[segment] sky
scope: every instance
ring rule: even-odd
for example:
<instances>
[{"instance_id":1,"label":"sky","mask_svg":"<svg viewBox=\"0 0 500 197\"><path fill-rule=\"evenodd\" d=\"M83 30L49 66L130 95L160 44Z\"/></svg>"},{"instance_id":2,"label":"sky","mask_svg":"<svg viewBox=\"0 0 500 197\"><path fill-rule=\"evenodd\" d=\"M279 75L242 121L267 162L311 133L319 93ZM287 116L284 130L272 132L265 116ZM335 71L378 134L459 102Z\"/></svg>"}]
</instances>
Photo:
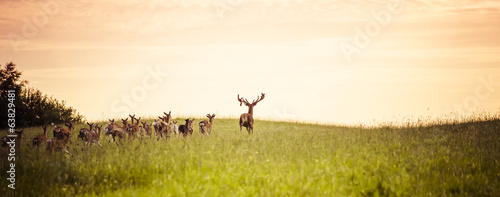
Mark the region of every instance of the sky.
<instances>
[{"instance_id":1,"label":"sky","mask_svg":"<svg viewBox=\"0 0 500 197\"><path fill-rule=\"evenodd\" d=\"M13 61L30 85L67 103L90 120L101 120L134 114L153 117L172 110L173 116L203 116L208 113L215 113L220 117L237 117L248 110L245 106L239 106L237 95L253 100L263 92L267 97L254 108L254 116L264 119L351 124L425 116L441 117L445 114L468 114L476 111L500 109L500 25L500 2L485 0L459 0L455 1L433 0L370 0L364 1L344 0L197 0L146 1L126 0L66 1L46 0L0 0L0 65Z\"/></svg>"}]
</instances>

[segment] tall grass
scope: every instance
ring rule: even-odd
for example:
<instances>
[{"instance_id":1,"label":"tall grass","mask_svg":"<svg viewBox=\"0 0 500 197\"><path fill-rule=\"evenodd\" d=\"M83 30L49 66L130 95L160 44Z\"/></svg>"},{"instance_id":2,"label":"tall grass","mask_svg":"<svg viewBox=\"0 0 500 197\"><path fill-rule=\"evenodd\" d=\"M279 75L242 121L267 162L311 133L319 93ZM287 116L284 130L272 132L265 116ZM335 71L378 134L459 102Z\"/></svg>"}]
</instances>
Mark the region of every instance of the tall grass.
<instances>
[{"instance_id":1,"label":"tall grass","mask_svg":"<svg viewBox=\"0 0 500 197\"><path fill-rule=\"evenodd\" d=\"M76 138L76 130L86 126L77 124L69 150L73 157L60 152L47 153L42 146L39 150L30 146L32 137L43 131L40 127L26 129L24 141L16 162L16 190L8 189L6 178L1 179L2 193L8 196L200 196L341 196L349 195L360 196L428 196L445 195L500 196L500 120L495 118L482 121L473 121L457 124L431 124L424 126L366 128L359 127L333 126L283 122L256 121L254 134L249 136L245 130L240 133L237 119L216 119L212 136L201 137L196 127L192 138L173 138L168 141L144 140L125 141L123 147L108 142L102 137L103 148L96 146L84 150L82 144ZM2 158L1 172L8 171L6 159Z\"/></svg>"}]
</instances>

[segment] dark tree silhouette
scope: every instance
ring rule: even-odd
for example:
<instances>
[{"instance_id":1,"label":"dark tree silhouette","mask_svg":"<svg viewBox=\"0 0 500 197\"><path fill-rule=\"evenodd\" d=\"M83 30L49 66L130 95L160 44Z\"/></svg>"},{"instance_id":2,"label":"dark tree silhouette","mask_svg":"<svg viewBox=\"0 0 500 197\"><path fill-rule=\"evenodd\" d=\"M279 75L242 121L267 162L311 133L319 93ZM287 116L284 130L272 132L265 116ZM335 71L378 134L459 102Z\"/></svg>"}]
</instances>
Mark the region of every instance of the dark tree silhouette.
<instances>
[{"instance_id":1,"label":"dark tree silhouette","mask_svg":"<svg viewBox=\"0 0 500 197\"><path fill-rule=\"evenodd\" d=\"M64 101L59 101L53 97L49 97L33 87L28 87L28 81L21 79L22 72L17 70L15 63L9 62L3 68L0 64L0 119L5 121L0 121L0 128L4 128L7 127L7 108L8 98L7 94L8 90L15 90L16 95L14 103L15 105L16 118L15 116L16 127L22 127L44 125L48 124L52 122L57 123L68 122L66 121L80 122L83 120L83 116L77 113L75 109L66 106Z\"/></svg>"}]
</instances>

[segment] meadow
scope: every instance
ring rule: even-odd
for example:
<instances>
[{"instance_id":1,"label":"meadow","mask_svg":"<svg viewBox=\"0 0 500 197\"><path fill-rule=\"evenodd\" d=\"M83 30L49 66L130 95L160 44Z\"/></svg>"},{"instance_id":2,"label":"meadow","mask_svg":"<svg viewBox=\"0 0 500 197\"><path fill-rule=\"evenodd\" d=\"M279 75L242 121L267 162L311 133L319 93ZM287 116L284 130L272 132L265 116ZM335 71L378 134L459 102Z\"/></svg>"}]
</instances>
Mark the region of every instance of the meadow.
<instances>
[{"instance_id":1,"label":"meadow","mask_svg":"<svg viewBox=\"0 0 500 197\"><path fill-rule=\"evenodd\" d=\"M193 137L175 137L167 141L154 139L125 141L122 147L101 137L103 147L95 146L85 150L82 142L77 140L78 130L88 125L76 124L69 150L73 156L59 152L48 153L43 146L39 149L31 146L33 136L43 132L41 127L27 128L23 139L22 150L18 151L16 163L16 190L9 189L5 178L1 179L2 196L448 196L452 195L469 196L500 196L500 119L473 121L458 124L445 124L421 126L365 128L361 127L333 126L256 120L254 135L239 131L238 119L216 119L212 135L208 137L201 137L196 126ZM8 170L6 158L2 158L1 170L3 178ZM52 126L47 137L52 138ZM1 131L2 137L7 131Z\"/></svg>"}]
</instances>

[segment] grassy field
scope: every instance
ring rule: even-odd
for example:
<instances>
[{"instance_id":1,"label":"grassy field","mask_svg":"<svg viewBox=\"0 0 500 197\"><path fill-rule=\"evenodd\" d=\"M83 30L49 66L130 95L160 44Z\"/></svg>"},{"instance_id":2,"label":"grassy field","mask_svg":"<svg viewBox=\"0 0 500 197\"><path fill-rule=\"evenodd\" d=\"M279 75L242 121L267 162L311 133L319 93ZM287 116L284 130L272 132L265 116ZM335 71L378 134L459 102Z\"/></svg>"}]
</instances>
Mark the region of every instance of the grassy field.
<instances>
[{"instance_id":1,"label":"grassy field","mask_svg":"<svg viewBox=\"0 0 500 197\"><path fill-rule=\"evenodd\" d=\"M500 196L500 120L465 123L461 124L420 127L369 129L264 121L256 121L254 134L250 136L244 131L240 133L237 120L216 119L213 135L202 138L196 128L193 137L185 139L181 137L168 140L129 141L119 148L115 143L109 143L102 137L103 148L95 146L88 150L82 150L82 143L77 140L77 130L88 125L78 124L73 132L73 142L69 149L73 157L59 152L47 153L44 148L37 150L30 146L33 137L43 131L40 127L26 129L22 149L18 154L16 162L16 190L7 189L7 179L1 178L2 196L60 196L342 196L440 196L444 195L487 196ZM7 165L6 158L2 158L2 177L6 177ZM7 131L1 131L2 137Z\"/></svg>"}]
</instances>

